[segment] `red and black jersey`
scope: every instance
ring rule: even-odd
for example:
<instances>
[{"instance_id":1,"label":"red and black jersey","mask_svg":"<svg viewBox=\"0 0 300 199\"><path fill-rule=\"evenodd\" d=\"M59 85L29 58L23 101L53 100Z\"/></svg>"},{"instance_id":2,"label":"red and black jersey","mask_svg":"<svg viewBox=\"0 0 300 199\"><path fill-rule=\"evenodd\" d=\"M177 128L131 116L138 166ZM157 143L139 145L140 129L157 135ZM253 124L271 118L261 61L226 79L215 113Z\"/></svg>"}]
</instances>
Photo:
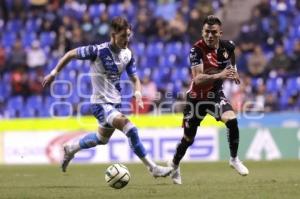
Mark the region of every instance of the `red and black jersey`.
<instances>
[{"instance_id":1,"label":"red and black jersey","mask_svg":"<svg viewBox=\"0 0 300 199\"><path fill-rule=\"evenodd\" d=\"M215 74L220 72L229 65L231 64L231 58L234 57L234 52L235 46L232 41L224 40L220 40L218 49L214 49L207 46L203 39L201 39L195 43L191 49L189 57L190 58L191 68L192 68L199 64L203 64L203 74ZM197 85L192 81L191 86L188 92L190 97L198 99L206 99L209 92L213 92L215 93L222 89L223 80L216 80L215 82L204 85Z\"/></svg>"}]
</instances>

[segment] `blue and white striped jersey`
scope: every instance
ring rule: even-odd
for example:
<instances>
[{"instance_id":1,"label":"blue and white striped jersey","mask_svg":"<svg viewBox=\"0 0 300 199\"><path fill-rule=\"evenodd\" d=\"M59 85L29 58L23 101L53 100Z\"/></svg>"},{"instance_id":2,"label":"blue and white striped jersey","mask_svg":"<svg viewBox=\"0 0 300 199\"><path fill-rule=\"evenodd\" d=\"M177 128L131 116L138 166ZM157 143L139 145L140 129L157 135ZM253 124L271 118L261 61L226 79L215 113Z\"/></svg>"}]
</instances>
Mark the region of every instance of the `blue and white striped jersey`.
<instances>
[{"instance_id":1,"label":"blue and white striped jersey","mask_svg":"<svg viewBox=\"0 0 300 199\"><path fill-rule=\"evenodd\" d=\"M90 70L90 75L93 89L91 99L91 103L121 103L121 97L120 76L125 69L127 73L130 76L137 74L136 69L132 52L127 48L122 50L118 53L114 53L110 48L109 42L106 42L99 45L93 45L85 46L77 48L77 58L86 60L87 59L92 61L93 63Z\"/></svg>"}]
</instances>

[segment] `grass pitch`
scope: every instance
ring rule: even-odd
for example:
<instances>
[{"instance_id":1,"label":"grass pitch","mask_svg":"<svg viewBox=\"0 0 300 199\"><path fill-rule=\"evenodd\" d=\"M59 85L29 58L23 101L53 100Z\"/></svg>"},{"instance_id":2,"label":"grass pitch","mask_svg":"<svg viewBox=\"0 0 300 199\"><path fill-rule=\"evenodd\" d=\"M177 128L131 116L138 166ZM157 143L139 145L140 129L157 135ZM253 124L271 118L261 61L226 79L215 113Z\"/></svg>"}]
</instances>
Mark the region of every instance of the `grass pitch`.
<instances>
[{"instance_id":1,"label":"grass pitch","mask_svg":"<svg viewBox=\"0 0 300 199\"><path fill-rule=\"evenodd\" d=\"M160 179L155 179L151 177L142 164L126 164L130 171L131 175L131 180L125 189L117 190L113 189L107 186L104 179L104 173L108 165L77 165L71 164L67 173L62 173L57 165L46 166L42 165L36 166L27 165L11 166L0 166L0 198L11 199L30 199L55 198L62 199L69 198L75 199L79 198L92 199L98 198L109 199L177 199L199 199L203 198L212 199L284 199L300 199L300 161L273 161L269 162L245 162L250 171L250 175L246 177L239 176L235 171L228 166L227 162L199 163L183 163L181 169L184 185L173 185L170 178Z\"/></svg>"}]
</instances>

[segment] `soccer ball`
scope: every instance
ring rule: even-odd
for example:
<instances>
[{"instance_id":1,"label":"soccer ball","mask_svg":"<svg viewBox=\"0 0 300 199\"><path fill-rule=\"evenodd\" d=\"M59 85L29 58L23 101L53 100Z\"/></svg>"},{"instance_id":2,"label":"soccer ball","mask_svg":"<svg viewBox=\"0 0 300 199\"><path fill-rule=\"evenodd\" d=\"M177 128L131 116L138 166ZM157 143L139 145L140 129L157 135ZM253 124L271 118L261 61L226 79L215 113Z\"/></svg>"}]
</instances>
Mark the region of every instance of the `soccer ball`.
<instances>
[{"instance_id":1,"label":"soccer ball","mask_svg":"<svg viewBox=\"0 0 300 199\"><path fill-rule=\"evenodd\" d=\"M130 180L130 174L128 168L122 164L113 164L106 169L105 175L105 179L109 186L110 186L116 189L120 189L126 186Z\"/></svg>"}]
</instances>

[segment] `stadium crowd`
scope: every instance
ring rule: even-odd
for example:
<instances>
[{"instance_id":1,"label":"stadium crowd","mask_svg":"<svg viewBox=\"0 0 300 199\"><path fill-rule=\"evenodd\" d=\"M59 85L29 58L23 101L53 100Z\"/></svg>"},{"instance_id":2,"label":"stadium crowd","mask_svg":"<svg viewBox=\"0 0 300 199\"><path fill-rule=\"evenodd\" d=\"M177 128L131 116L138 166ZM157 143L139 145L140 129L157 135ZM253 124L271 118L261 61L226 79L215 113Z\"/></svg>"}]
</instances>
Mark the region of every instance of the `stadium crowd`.
<instances>
[{"instance_id":1,"label":"stadium crowd","mask_svg":"<svg viewBox=\"0 0 300 199\"><path fill-rule=\"evenodd\" d=\"M90 114L88 105L91 88L88 76L80 75L89 71L89 63L85 61L74 61L58 76L57 80L67 80L57 82L50 91L42 88L41 83L43 76L51 70L59 58L70 49L89 44L97 44L109 39L109 22L112 17L120 15L126 16L133 26L134 35L131 44L142 83L144 99L146 103L145 110L138 110L144 113L152 112L158 109L163 112L181 111L183 103L175 103L184 101L184 93L188 89L190 81L189 61L188 57L191 46L201 36L201 25L204 17L221 9L227 1L217 0L210 1L206 0L159 0L155 1L139 0L110 1L100 0L66 0L62 1L54 0L6 0L1 4L0 17L0 117L6 118L21 117L49 117L51 105L55 115L61 116L81 114ZM233 39L236 44L236 57L238 69L240 73L242 84L237 86L230 82L225 83L225 91L236 111L262 111L266 112L281 111L300 111L300 0L262 0L253 9L251 18L241 25L238 37ZM124 84L123 94L130 92L130 86ZM65 102L70 102L72 107L65 106ZM129 97L126 102L132 103ZM175 107L169 108L175 104L179 105ZM78 88L71 87L76 84Z\"/></svg>"}]
</instances>

